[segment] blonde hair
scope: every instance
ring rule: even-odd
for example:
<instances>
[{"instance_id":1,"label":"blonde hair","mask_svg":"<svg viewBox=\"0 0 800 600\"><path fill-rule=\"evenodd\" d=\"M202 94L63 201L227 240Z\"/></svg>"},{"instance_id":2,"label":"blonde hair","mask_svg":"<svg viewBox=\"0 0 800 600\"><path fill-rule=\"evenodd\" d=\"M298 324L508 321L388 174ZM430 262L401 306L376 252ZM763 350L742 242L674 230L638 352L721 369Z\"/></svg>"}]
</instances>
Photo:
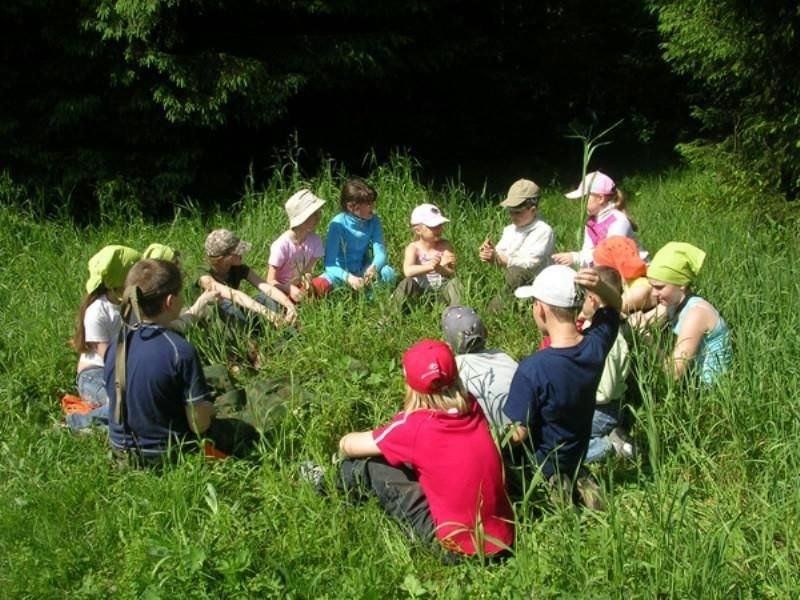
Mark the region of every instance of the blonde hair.
<instances>
[{"instance_id":1,"label":"blonde hair","mask_svg":"<svg viewBox=\"0 0 800 600\"><path fill-rule=\"evenodd\" d=\"M455 409L460 416L468 413L470 409L470 404L467 394L463 388L461 383L458 379L451 386L436 393L430 394L419 392L415 390L406 383L406 392L404 404L404 411L407 413L422 409L429 409L447 411Z\"/></svg>"}]
</instances>

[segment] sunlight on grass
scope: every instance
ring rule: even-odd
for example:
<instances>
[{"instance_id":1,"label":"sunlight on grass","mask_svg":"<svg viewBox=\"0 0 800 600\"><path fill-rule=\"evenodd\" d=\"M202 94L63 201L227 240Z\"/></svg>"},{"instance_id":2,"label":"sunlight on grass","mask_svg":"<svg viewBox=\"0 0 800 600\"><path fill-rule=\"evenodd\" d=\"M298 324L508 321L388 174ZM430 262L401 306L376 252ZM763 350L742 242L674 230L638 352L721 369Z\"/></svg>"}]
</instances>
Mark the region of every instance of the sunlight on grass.
<instances>
[{"instance_id":1,"label":"sunlight on grass","mask_svg":"<svg viewBox=\"0 0 800 600\"><path fill-rule=\"evenodd\" d=\"M532 501L519 505L516 555L501 566L485 567L473 562L446 568L423 546L409 542L373 501L355 509L334 489L323 499L296 478L299 463L310 458L326 466L340 434L384 422L401 404L403 385L398 360L403 349L422 336L439 336L440 307L422 307L407 316L385 315L389 290L379 290L371 300L345 292L301 307L301 333L290 341L271 329L256 341L264 366L257 372L247 364L248 337L213 322L188 334L207 361L238 364L240 385L282 379L297 397L284 417L276 422L256 462L206 464L192 455L161 474L112 470L102 435L72 436L56 428L59 395L74 388L75 354L66 346L82 291L86 261L101 245L118 242L142 249L153 240L172 245L183 253L189 296L208 230L228 226L254 244L246 262L263 273L270 244L286 227L282 203L298 186L307 185L327 201L320 231L338 209L338 190L345 175L332 164L308 179L288 163L259 189L248 181L238 209L205 212L188 201L170 222L152 223L124 209L105 215L102 226L79 229L62 216L46 221L21 208L0 204L0 257L2 261L0 336L0 580L3 597L102 596L147 597L547 597L563 595L641 597L787 597L800 588L800 452L800 352L796 224L755 225L757 216L718 197L713 178L689 172L632 178L621 186L635 193L630 210L651 253L672 239L695 243L709 254L697 289L719 307L735 334L735 369L716 388L698 391L667 382L651 347L635 347L642 396L633 433L644 456L634 463L608 463L597 470L609 505L604 513L577 512ZM452 220L445 235L456 245L467 302L481 311L502 285L501 274L480 264L476 251L488 232L496 238L507 220L493 198L466 189L457 181L433 190L417 180L414 159L398 155L390 164L371 165L392 263L399 266L402 248L412 239L407 220L414 204L434 201ZM486 317L491 343L521 358L540 341L527 311L511 308L503 315ZM570 248L582 214L555 189L545 189L540 215L556 229L559 250Z\"/></svg>"}]
</instances>

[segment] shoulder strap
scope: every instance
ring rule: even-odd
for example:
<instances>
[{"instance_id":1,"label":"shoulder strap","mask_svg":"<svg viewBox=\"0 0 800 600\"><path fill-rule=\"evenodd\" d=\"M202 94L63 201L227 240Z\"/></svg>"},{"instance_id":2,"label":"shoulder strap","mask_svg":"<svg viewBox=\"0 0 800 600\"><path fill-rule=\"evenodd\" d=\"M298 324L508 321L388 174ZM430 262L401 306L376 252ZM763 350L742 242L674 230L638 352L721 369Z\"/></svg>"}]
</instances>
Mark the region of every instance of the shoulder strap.
<instances>
[{"instance_id":1,"label":"shoulder strap","mask_svg":"<svg viewBox=\"0 0 800 600\"><path fill-rule=\"evenodd\" d=\"M128 331L138 329L141 322L141 313L139 307L141 291L137 286L129 286L124 291L121 311L122 325L118 334L115 361L115 379L116 401L115 409L112 417L115 424L123 424L127 428L125 399L127 380L126 374L127 358L127 343Z\"/></svg>"}]
</instances>

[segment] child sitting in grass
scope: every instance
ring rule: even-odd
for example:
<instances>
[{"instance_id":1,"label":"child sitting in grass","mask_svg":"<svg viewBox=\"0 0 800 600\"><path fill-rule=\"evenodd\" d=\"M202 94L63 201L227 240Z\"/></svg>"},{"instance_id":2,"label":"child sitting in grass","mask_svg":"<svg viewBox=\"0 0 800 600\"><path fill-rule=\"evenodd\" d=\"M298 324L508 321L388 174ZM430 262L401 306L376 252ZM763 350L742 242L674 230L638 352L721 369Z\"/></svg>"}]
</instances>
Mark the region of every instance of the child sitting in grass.
<instances>
[{"instance_id":1,"label":"child sitting in grass","mask_svg":"<svg viewBox=\"0 0 800 600\"><path fill-rule=\"evenodd\" d=\"M620 321L619 310L621 303L619 294L603 282L594 269L583 269L577 273L565 265L553 265L546 268L537 276L532 285L518 288L514 294L519 298L533 298L533 318L540 332L550 337L551 345L522 360L513 379L504 411L512 423L512 442L529 444L529 455L558 496L564 491L572 501L577 501L577 492L572 483L578 474L590 440L596 393L608 353L617 337ZM583 332L577 330L575 324L577 312L583 303L584 290L596 293L605 305L595 312L592 326ZM589 506L596 506L594 499L587 494L583 501Z\"/></svg>"},{"instance_id":2,"label":"child sitting in grass","mask_svg":"<svg viewBox=\"0 0 800 600\"><path fill-rule=\"evenodd\" d=\"M513 376L519 364L509 355L499 349L486 349L486 342L488 333L484 324L474 309L464 306L451 306L444 310L441 321L444 339L456 354L456 360L460 379L464 388L476 398L494 431L501 437L510 424L503 411Z\"/></svg>"},{"instance_id":3,"label":"child sitting in grass","mask_svg":"<svg viewBox=\"0 0 800 600\"><path fill-rule=\"evenodd\" d=\"M495 264L503 268L507 289L512 292L518 287L530 284L541 269L550 264L550 257L554 249L555 236L551 227L539 218L540 189L532 180L518 179L509 189L506 197L500 204L508 213L511 224L504 228L500 239L496 247L488 236L479 248L479 257L482 262ZM502 303L502 298L494 301L496 306Z\"/></svg>"},{"instance_id":4,"label":"child sitting in grass","mask_svg":"<svg viewBox=\"0 0 800 600\"><path fill-rule=\"evenodd\" d=\"M215 418L215 407L195 349L180 335L168 327L180 315L182 306L182 276L175 263L159 260L142 260L135 264L128 274L122 312L127 318L125 328L109 350L105 368L106 391L110 399L110 443L116 456L127 463L138 465L158 464L174 450L203 436L210 438L218 449L225 454L240 454L246 452L258 439L254 429L241 422L218 422Z\"/></svg>"},{"instance_id":5,"label":"child sitting in grass","mask_svg":"<svg viewBox=\"0 0 800 600\"><path fill-rule=\"evenodd\" d=\"M580 252L565 252L554 254L551 259L557 264L572 266L590 266L594 264L593 251L602 240L612 236L624 236L635 240L642 259L648 255L639 245L636 235L636 228L625 210L626 200L625 194L620 190L609 176L599 171L587 174L577 189L564 195L570 199L587 198L586 210L589 216L585 225L583 246Z\"/></svg>"},{"instance_id":6,"label":"child sitting in grass","mask_svg":"<svg viewBox=\"0 0 800 600\"><path fill-rule=\"evenodd\" d=\"M121 245L110 245L103 248L90 258L88 265L89 277L85 286L87 293L82 302L77 316L75 333L70 343L80 355L77 367L77 388L81 400L87 404L88 412L67 414L64 421L71 430L78 431L89 427L93 424L106 425L108 420L108 397L105 390L104 367L107 349L115 339L121 327L119 307L128 270L140 259L139 251Z\"/></svg>"},{"instance_id":7,"label":"child sitting in grass","mask_svg":"<svg viewBox=\"0 0 800 600\"><path fill-rule=\"evenodd\" d=\"M340 440L341 476L345 488L374 493L386 512L407 525L426 542L435 538L446 551L465 555L499 553L509 548L514 540L513 514L504 487L502 461L480 407L461 387L453 354L444 342L422 340L406 351L402 360L406 381L406 396L404 410L396 415L390 423L371 431L349 433Z\"/></svg>"},{"instance_id":8,"label":"child sitting in grass","mask_svg":"<svg viewBox=\"0 0 800 600\"><path fill-rule=\"evenodd\" d=\"M622 330L627 326L623 323L607 356L600 381L595 395L596 401L592 423L591 435L585 461L588 463L600 461L613 452L625 458L633 458L635 453L634 448L621 424L621 415L627 388L627 382L630 371L629 348ZM589 328L594 317L598 310L606 305L598 293L588 291L581 312L584 319L581 323L581 330ZM613 268L605 266L596 266L595 270L602 282L619 294L623 294L620 274Z\"/></svg>"},{"instance_id":9,"label":"child sitting in grass","mask_svg":"<svg viewBox=\"0 0 800 600\"><path fill-rule=\"evenodd\" d=\"M219 293L220 299L218 305L225 316L240 322L249 322L244 310L263 316L276 325L291 324L296 320L297 314L295 306L291 299L276 287L266 282L252 269L247 265L242 263L242 255L251 249L250 243L241 241L233 232L226 229L216 229L209 234L205 242L206 259L211 268L198 278L198 285L205 291L215 291ZM248 281L262 293L254 298L239 290L240 283L244 280Z\"/></svg>"},{"instance_id":10,"label":"child sitting in grass","mask_svg":"<svg viewBox=\"0 0 800 600\"><path fill-rule=\"evenodd\" d=\"M392 283L397 278L394 269L387 264L387 256L381 220L375 212L377 192L363 180L356 178L347 180L341 191L340 202L341 211L332 220L328 228L324 260L325 270L318 290L324 294L335 288L345 285L356 291L370 286L375 282Z\"/></svg>"},{"instance_id":11,"label":"child sitting in grass","mask_svg":"<svg viewBox=\"0 0 800 600\"><path fill-rule=\"evenodd\" d=\"M280 290L296 303L304 299L308 293L324 292L327 282L321 278L312 279L312 272L318 260L325 255L322 242L315 230L320 221L322 206L326 203L307 189L302 189L290 197L285 206L290 228L272 243L268 263L267 282Z\"/></svg>"},{"instance_id":12,"label":"child sitting in grass","mask_svg":"<svg viewBox=\"0 0 800 600\"><path fill-rule=\"evenodd\" d=\"M431 292L438 293L448 305L459 304L461 293L460 284L455 274L456 258L452 244L442 237L443 226L449 221L434 204L422 204L413 209L410 221L415 238L405 249L403 265L404 279L400 281L393 295L394 300L400 307L405 307L409 299Z\"/></svg>"},{"instance_id":13,"label":"child sitting in grass","mask_svg":"<svg viewBox=\"0 0 800 600\"><path fill-rule=\"evenodd\" d=\"M670 325L676 338L673 354L664 362L668 373L677 380L689 375L694 376L704 385L712 384L729 369L733 358L730 331L719 311L706 300L693 293L692 286L706 256L704 251L690 244L682 242L670 242L657 252L648 268L647 275L659 305L666 310Z\"/></svg>"}]
</instances>

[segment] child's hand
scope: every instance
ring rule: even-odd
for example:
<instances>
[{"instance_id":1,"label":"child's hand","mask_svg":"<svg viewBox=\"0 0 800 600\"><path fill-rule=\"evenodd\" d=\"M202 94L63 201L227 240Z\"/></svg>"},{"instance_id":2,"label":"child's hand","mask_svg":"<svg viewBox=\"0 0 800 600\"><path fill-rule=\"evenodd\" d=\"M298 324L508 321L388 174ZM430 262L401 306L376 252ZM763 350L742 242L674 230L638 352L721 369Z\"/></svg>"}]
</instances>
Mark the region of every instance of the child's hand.
<instances>
[{"instance_id":1,"label":"child's hand","mask_svg":"<svg viewBox=\"0 0 800 600\"><path fill-rule=\"evenodd\" d=\"M452 251L446 250L441 254L440 265L443 267L449 267L453 268L456 264L456 256Z\"/></svg>"},{"instance_id":2,"label":"child's hand","mask_svg":"<svg viewBox=\"0 0 800 600\"><path fill-rule=\"evenodd\" d=\"M350 274L347 278L347 282L350 287L355 290L359 290L363 288L365 284L364 278L360 277L356 277L355 275Z\"/></svg>"},{"instance_id":3,"label":"child's hand","mask_svg":"<svg viewBox=\"0 0 800 600\"><path fill-rule=\"evenodd\" d=\"M293 307L291 308L287 308L283 320L286 325L291 325L296 324L298 316L297 310Z\"/></svg>"},{"instance_id":4,"label":"child's hand","mask_svg":"<svg viewBox=\"0 0 800 600\"><path fill-rule=\"evenodd\" d=\"M440 266L442 259L442 252L435 252L432 258L428 261L427 265L429 268L429 272L433 272L438 270Z\"/></svg>"},{"instance_id":5,"label":"child's hand","mask_svg":"<svg viewBox=\"0 0 800 600\"><path fill-rule=\"evenodd\" d=\"M599 275L597 273L593 268L582 268L577 273L575 277L575 283L589 290L594 290L600 281Z\"/></svg>"},{"instance_id":6,"label":"child's hand","mask_svg":"<svg viewBox=\"0 0 800 600\"><path fill-rule=\"evenodd\" d=\"M306 295L306 291L294 285L290 285L289 292L289 296L293 302L297 303L302 301Z\"/></svg>"},{"instance_id":7,"label":"child's hand","mask_svg":"<svg viewBox=\"0 0 800 600\"><path fill-rule=\"evenodd\" d=\"M364 285L367 286L371 285L377 278L377 268L372 264L364 273L363 279L364 281Z\"/></svg>"},{"instance_id":8,"label":"child's hand","mask_svg":"<svg viewBox=\"0 0 800 600\"><path fill-rule=\"evenodd\" d=\"M486 262L491 262L494 258L495 249L494 246L488 237L487 237L481 245L479 249L479 257L481 261Z\"/></svg>"},{"instance_id":9,"label":"child's hand","mask_svg":"<svg viewBox=\"0 0 800 600\"><path fill-rule=\"evenodd\" d=\"M552 254L551 258L555 264L570 266L573 264L573 258L571 252L566 252L562 253Z\"/></svg>"}]
</instances>

